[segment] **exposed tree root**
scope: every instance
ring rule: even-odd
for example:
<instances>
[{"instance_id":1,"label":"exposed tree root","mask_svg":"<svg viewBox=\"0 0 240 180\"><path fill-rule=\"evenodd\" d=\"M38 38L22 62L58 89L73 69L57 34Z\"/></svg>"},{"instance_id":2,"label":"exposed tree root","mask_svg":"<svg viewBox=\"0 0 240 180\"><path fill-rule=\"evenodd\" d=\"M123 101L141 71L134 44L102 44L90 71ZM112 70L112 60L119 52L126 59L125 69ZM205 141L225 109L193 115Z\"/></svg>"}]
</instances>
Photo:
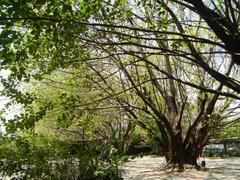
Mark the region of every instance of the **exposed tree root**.
<instances>
[{"instance_id":1,"label":"exposed tree root","mask_svg":"<svg viewBox=\"0 0 240 180\"><path fill-rule=\"evenodd\" d=\"M187 164L183 164L183 168L179 167L179 165L177 164L171 163L167 163L162 166L160 168L165 171L176 172L176 171L178 172L182 172L187 169L191 169L202 170L207 170L207 168L203 167L200 166L196 164L196 165L189 164L185 163Z\"/></svg>"}]
</instances>

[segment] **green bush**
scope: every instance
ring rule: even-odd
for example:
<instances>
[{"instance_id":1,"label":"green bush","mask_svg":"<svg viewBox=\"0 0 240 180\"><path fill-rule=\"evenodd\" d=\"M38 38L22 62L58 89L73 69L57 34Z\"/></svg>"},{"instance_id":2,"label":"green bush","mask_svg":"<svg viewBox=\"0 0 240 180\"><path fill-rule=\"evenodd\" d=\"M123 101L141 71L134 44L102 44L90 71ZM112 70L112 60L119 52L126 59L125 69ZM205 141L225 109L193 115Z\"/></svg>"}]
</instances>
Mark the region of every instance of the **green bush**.
<instances>
[{"instance_id":1,"label":"green bush","mask_svg":"<svg viewBox=\"0 0 240 180\"><path fill-rule=\"evenodd\" d=\"M116 150L111 146L101 145L94 143L88 143L83 146L72 143L40 137L19 137L12 140L5 139L0 147L0 157L1 161L0 172L5 176L13 176L17 174L18 178L27 179L90 179L119 179L118 166L124 161L124 157L119 156Z\"/></svg>"},{"instance_id":2,"label":"green bush","mask_svg":"<svg viewBox=\"0 0 240 180\"><path fill-rule=\"evenodd\" d=\"M204 152L204 155L208 157L240 157L240 149L234 149L232 150L224 151L208 150Z\"/></svg>"},{"instance_id":3,"label":"green bush","mask_svg":"<svg viewBox=\"0 0 240 180\"><path fill-rule=\"evenodd\" d=\"M234 149L232 150L231 150L228 152L229 156L234 157L240 157L240 149Z\"/></svg>"}]
</instances>

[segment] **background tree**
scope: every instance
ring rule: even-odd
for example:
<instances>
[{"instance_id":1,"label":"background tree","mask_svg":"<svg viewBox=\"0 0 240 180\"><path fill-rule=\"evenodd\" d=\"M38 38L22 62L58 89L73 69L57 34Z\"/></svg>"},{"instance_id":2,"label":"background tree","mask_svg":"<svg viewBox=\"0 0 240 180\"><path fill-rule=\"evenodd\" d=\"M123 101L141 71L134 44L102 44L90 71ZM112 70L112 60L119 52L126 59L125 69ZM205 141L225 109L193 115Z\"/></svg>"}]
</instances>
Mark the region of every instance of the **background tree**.
<instances>
[{"instance_id":1,"label":"background tree","mask_svg":"<svg viewBox=\"0 0 240 180\"><path fill-rule=\"evenodd\" d=\"M89 79L91 79L88 73L84 73L76 67L75 69L71 69L59 70L50 76L43 77L42 81L33 81L33 88L26 88L37 96L35 101L38 107L42 107L48 104L52 104L52 109L47 112L45 117L36 126L38 132L42 134L46 132L51 133L52 130L54 133L75 135L74 137L70 136L71 141L82 144L88 143L88 141L101 141L106 145L111 145L118 150L118 154L125 154L129 149L132 146L143 140L139 132L137 132L136 125L131 122L128 117L124 117L125 113L118 104L113 104L114 102L108 99L105 101L97 101L93 103L97 98L102 98L102 94L98 87Z\"/></svg>"}]
</instances>

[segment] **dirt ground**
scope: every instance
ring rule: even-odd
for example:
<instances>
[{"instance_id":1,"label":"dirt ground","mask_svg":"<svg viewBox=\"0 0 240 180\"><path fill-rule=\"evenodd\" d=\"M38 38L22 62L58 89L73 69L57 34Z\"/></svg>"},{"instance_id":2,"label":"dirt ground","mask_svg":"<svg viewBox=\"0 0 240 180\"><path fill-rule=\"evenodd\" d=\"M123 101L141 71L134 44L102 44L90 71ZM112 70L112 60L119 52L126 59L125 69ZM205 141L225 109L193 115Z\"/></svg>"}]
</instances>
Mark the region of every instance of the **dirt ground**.
<instances>
[{"instance_id":1,"label":"dirt ground","mask_svg":"<svg viewBox=\"0 0 240 180\"><path fill-rule=\"evenodd\" d=\"M240 180L240 158L204 158L206 162L206 168L201 170L190 169L186 169L183 173L181 173L174 171L167 170L163 170L164 162L164 158L155 156L146 156L142 158L137 158L128 162L124 163L122 167L122 176L124 180L153 180L157 179L172 180ZM199 162L203 159L200 159Z\"/></svg>"}]
</instances>

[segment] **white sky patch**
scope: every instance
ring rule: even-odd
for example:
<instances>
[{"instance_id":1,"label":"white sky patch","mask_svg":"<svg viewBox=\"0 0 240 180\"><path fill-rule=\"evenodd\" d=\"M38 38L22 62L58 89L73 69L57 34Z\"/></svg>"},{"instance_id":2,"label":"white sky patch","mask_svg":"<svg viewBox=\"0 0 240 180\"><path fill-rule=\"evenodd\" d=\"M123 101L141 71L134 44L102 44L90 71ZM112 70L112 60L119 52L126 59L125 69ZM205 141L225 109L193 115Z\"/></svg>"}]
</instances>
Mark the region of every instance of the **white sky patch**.
<instances>
[{"instance_id":1,"label":"white sky patch","mask_svg":"<svg viewBox=\"0 0 240 180\"><path fill-rule=\"evenodd\" d=\"M4 108L6 103L9 102L9 98L2 96L0 96L0 109L3 109ZM0 76L4 78L7 78L10 74L11 72L8 70L1 70L0 72ZM4 90L3 89L2 85L0 83L0 91Z\"/></svg>"},{"instance_id":2,"label":"white sky patch","mask_svg":"<svg viewBox=\"0 0 240 180\"><path fill-rule=\"evenodd\" d=\"M9 70L1 70L0 72L0 76L4 78L7 78L11 73L11 71Z\"/></svg>"},{"instance_id":3,"label":"white sky patch","mask_svg":"<svg viewBox=\"0 0 240 180\"><path fill-rule=\"evenodd\" d=\"M4 96L0 96L0 111L4 109L6 104L8 103L10 99L9 98ZM1 70L0 72L0 76L3 78L7 78L11 73L11 71L7 70ZM8 119L12 119L10 118L15 117L10 115L12 114L6 113L8 114L3 114L3 116L4 116ZM0 120L0 132L3 131L4 131L3 121L2 123ZM0 83L0 91L4 90L3 89L3 87ZM2 116L1 114L0 116Z\"/></svg>"}]
</instances>

